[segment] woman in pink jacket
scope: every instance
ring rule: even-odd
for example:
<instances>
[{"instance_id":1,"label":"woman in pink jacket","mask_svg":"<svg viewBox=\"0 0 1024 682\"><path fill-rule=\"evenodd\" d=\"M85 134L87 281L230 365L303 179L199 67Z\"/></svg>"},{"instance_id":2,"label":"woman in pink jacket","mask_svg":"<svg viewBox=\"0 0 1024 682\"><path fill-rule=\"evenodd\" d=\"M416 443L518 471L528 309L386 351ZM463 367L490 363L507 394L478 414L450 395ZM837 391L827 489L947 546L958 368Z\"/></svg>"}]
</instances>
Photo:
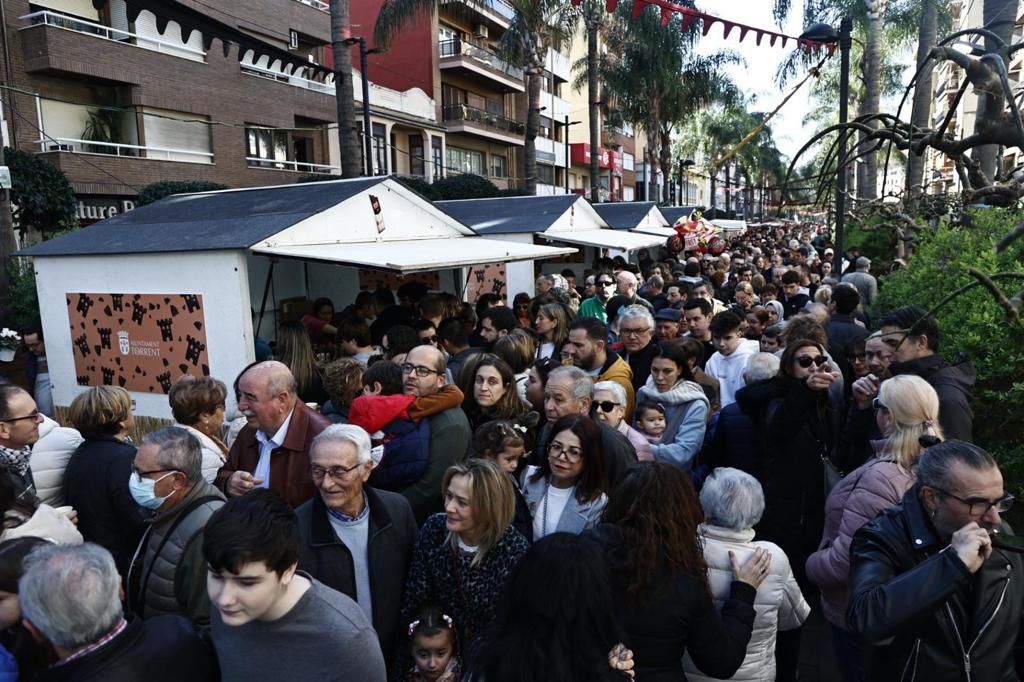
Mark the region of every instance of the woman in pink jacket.
<instances>
[{"instance_id":1,"label":"woman in pink jacket","mask_svg":"<svg viewBox=\"0 0 1024 682\"><path fill-rule=\"evenodd\" d=\"M912 467L924 448L941 440L942 434L938 421L939 403L935 390L923 379L910 375L901 375L884 381L874 402L876 420L884 438L873 442L876 456L841 480L831 492L826 502L824 534L819 549L807 559L806 570L808 579L821 588L821 603L824 616L832 626L835 655L844 678L847 682L863 680L863 652L861 643L846 630L847 587L850 544L855 533L882 510L896 505L914 482Z\"/></svg>"}]
</instances>

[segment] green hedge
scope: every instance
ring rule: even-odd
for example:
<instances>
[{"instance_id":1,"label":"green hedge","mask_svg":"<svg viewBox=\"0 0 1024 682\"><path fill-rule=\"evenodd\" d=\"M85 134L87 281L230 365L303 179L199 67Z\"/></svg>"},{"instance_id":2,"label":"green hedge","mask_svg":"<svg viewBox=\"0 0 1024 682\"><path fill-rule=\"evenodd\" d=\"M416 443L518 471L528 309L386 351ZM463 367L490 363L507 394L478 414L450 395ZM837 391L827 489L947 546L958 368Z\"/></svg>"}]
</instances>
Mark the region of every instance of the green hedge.
<instances>
[{"instance_id":1,"label":"green hedge","mask_svg":"<svg viewBox=\"0 0 1024 682\"><path fill-rule=\"evenodd\" d=\"M1009 490L1016 494L1024 492L1024 326L1010 325L989 292L977 287L955 299L936 313L941 333L940 351L951 361L964 352L977 368L978 378L973 401L975 441L1000 459ZM939 227L936 231L924 230L907 269L887 276L882 283L879 300L873 312L874 320L887 310L906 304L915 304L930 309L958 288L975 280L967 273L970 266L985 273L1010 272L1024 275L1024 240L1020 240L1003 254L996 255L995 243L1024 218L1020 211L991 208L972 210L969 227ZM1024 279L996 282L1009 299L1024 288Z\"/></svg>"},{"instance_id":2,"label":"green hedge","mask_svg":"<svg viewBox=\"0 0 1024 682\"><path fill-rule=\"evenodd\" d=\"M181 194L222 190L228 189L228 185L206 181L161 181L144 187L139 191L138 205L145 205L175 194Z\"/></svg>"},{"instance_id":3,"label":"green hedge","mask_svg":"<svg viewBox=\"0 0 1024 682\"><path fill-rule=\"evenodd\" d=\"M496 185L484 176L467 173L457 174L435 181L431 187L445 200L470 199L498 197L500 191Z\"/></svg>"}]
</instances>

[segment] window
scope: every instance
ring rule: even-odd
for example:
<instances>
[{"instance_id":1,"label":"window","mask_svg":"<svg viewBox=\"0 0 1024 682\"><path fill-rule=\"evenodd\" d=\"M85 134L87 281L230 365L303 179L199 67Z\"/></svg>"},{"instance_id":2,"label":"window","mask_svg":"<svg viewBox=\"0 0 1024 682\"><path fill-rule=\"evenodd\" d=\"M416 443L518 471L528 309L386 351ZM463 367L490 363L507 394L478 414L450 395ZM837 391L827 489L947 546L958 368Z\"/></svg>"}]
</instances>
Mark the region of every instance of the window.
<instances>
[{"instance_id":1,"label":"window","mask_svg":"<svg viewBox=\"0 0 1024 682\"><path fill-rule=\"evenodd\" d=\"M484 154L478 151L463 149L449 145L446 149L447 166L454 172L471 173L481 175L485 174Z\"/></svg>"},{"instance_id":2,"label":"window","mask_svg":"<svg viewBox=\"0 0 1024 682\"><path fill-rule=\"evenodd\" d=\"M623 152L623 169L632 171L634 168L634 155L627 152Z\"/></svg>"},{"instance_id":3,"label":"window","mask_svg":"<svg viewBox=\"0 0 1024 682\"><path fill-rule=\"evenodd\" d=\"M537 178L538 183L553 185L555 184L555 170L554 166L539 164L537 166Z\"/></svg>"},{"instance_id":4,"label":"window","mask_svg":"<svg viewBox=\"0 0 1024 682\"><path fill-rule=\"evenodd\" d=\"M371 128L373 137L374 171L375 175L388 175L386 125L378 123L372 123Z\"/></svg>"},{"instance_id":5,"label":"window","mask_svg":"<svg viewBox=\"0 0 1024 682\"><path fill-rule=\"evenodd\" d=\"M246 140L247 144L246 155L250 166L274 168L285 168L286 164L275 162L289 161L288 152L290 146L288 142L288 131L265 128L246 128Z\"/></svg>"},{"instance_id":6,"label":"window","mask_svg":"<svg viewBox=\"0 0 1024 682\"><path fill-rule=\"evenodd\" d=\"M506 156L493 154L491 156L491 175L496 178L508 178L508 160Z\"/></svg>"},{"instance_id":7,"label":"window","mask_svg":"<svg viewBox=\"0 0 1024 682\"><path fill-rule=\"evenodd\" d=\"M423 136L415 134L409 134L409 153L410 173L415 176L425 177L424 141Z\"/></svg>"},{"instance_id":8,"label":"window","mask_svg":"<svg viewBox=\"0 0 1024 682\"><path fill-rule=\"evenodd\" d=\"M432 136L431 141L431 147L433 170L432 176L434 180L445 177L443 155L442 151L443 147L443 143L441 137L437 136Z\"/></svg>"}]
</instances>

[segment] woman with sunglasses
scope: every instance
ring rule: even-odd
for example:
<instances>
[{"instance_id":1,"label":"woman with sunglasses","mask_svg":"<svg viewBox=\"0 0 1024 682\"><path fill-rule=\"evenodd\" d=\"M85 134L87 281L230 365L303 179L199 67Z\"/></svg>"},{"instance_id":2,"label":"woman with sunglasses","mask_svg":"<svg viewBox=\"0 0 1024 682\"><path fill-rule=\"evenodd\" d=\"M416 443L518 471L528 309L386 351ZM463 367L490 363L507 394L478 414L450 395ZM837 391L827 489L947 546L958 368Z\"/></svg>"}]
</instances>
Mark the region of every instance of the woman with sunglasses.
<instances>
[{"instance_id":1,"label":"woman with sunglasses","mask_svg":"<svg viewBox=\"0 0 1024 682\"><path fill-rule=\"evenodd\" d=\"M607 487L604 457L601 451L601 435L598 425L588 417L579 415L568 415L557 420L552 428L553 436L548 446L547 457L541 460L540 466L529 466L524 473L522 491L533 520L533 535L534 541L556 532L580 533L596 526L608 500L605 494Z\"/></svg>"},{"instance_id":2,"label":"woman with sunglasses","mask_svg":"<svg viewBox=\"0 0 1024 682\"><path fill-rule=\"evenodd\" d=\"M594 384L594 405L596 418L623 434L634 447L639 461L653 461L653 456L650 444L644 435L628 424L625 418L627 399L626 393L622 385L614 381L599 381Z\"/></svg>"},{"instance_id":3,"label":"woman with sunglasses","mask_svg":"<svg viewBox=\"0 0 1024 682\"><path fill-rule=\"evenodd\" d=\"M841 672L847 682L860 681L863 676L863 650L860 641L846 630L846 614L848 598L849 552L854 534L882 510L897 505L914 482L913 468L925 447L942 440L943 436L938 420L939 400L934 388L919 376L901 375L883 382L874 404L875 419L884 438L872 442L876 457L845 477L829 494L825 508L825 528L818 550L807 559L806 568L808 580L821 588L822 612L832 628L834 652Z\"/></svg>"},{"instance_id":4,"label":"woman with sunglasses","mask_svg":"<svg viewBox=\"0 0 1024 682\"><path fill-rule=\"evenodd\" d=\"M787 344L781 359L779 373L768 387L773 396L766 403L761 417L766 441L765 461L761 466L765 496L765 513L757 529L758 538L777 543L790 559L798 582L805 591L807 586L804 565L808 556L817 549L823 526L823 511L825 498L824 459L830 455L833 438L829 388L839 377L839 373L832 370L823 346L809 339L794 339ZM784 670L786 661L783 657L779 667Z\"/></svg>"}]
</instances>

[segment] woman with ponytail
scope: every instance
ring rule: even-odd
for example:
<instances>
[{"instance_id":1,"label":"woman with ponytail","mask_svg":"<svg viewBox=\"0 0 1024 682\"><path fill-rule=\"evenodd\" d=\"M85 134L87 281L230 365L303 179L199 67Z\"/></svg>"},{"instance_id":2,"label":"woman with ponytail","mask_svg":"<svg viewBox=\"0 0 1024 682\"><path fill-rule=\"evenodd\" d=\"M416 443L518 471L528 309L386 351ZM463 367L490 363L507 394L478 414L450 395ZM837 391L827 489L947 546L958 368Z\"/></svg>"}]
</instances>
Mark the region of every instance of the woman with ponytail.
<instances>
[{"instance_id":1,"label":"woman with ponytail","mask_svg":"<svg viewBox=\"0 0 1024 682\"><path fill-rule=\"evenodd\" d=\"M806 570L808 579L820 587L823 614L832 626L835 655L846 682L863 680L863 652L859 641L846 630L847 589L850 544L855 533L882 510L896 505L914 482L913 467L924 449L943 440L938 418L939 402L936 392L925 380L913 375L900 375L883 382L874 403L875 417L883 438L872 442L876 456L849 474L829 494L825 509L825 528L819 549L807 559Z\"/></svg>"}]
</instances>

